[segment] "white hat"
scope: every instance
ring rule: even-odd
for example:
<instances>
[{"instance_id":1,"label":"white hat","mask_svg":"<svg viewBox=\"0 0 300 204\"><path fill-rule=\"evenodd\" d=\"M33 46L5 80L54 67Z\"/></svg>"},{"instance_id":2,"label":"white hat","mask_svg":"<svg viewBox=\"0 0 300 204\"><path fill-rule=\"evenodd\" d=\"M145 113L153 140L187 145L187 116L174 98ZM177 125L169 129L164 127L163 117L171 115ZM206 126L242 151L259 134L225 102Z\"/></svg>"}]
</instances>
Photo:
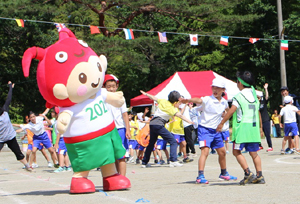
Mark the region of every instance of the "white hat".
<instances>
[{"instance_id":1,"label":"white hat","mask_svg":"<svg viewBox=\"0 0 300 204\"><path fill-rule=\"evenodd\" d=\"M137 113L137 117L139 120L143 120L142 115L143 117L143 113L141 112L139 113Z\"/></svg>"},{"instance_id":2,"label":"white hat","mask_svg":"<svg viewBox=\"0 0 300 204\"><path fill-rule=\"evenodd\" d=\"M211 87L212 86L213 86L221 88L225 88L225 84L223 80L220 78L217 78L213 79Z\"/></svg>"},{"instance_id":3,"label":"white hat","mask_svg":"<svg viewBox=\"0 0 300 204\"><path fill-rule=\"evenodd\" d=\"M263 92L259 91L256 90L256 95L260 97L263 97Z\"/></svg>"},{"instance_id":4,"label":"white hat","mask_svg":"<svg viewBox=\"0 0 300 204\"><path fill-rule=\"evenodd\" d=\"M285 96L284 99L284 103L287 104L291 102L293 102L293 97L289 96Z\"/></svg>"}]
</instances>

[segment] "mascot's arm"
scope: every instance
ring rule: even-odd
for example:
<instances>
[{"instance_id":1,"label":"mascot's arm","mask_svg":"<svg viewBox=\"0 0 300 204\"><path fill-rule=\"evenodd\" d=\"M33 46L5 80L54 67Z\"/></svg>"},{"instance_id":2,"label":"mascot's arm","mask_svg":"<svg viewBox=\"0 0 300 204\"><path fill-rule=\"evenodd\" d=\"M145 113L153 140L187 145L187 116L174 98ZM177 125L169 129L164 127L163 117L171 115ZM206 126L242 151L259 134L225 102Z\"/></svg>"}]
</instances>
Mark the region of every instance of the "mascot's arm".
<instances>
[{"instance_id":1,"label":"mascot's arm","mask_svg":"<svg viewBox=\"0 0 300 204\"><path fill-rule=\"evenodd\" d=\"M60 113L60 114L57 120L57 128L60 134L66 133L65 132L67 129L71 119L71 114L67 112L64 112Z\"/></svg>"},{"instance_id":2,"label":"mascot's arm","mask_svg":"<svg viewBox=\"0 0 300 204\"><path fill-rule=\"evenodd\" d=\"M105 101L106 103L111 104L111 105L119 108L120 107L124 104L125 100L125 98L123 96L123 92L119 91L117 92L107 92L107 97Z\"/></svg>"}]
</instances>

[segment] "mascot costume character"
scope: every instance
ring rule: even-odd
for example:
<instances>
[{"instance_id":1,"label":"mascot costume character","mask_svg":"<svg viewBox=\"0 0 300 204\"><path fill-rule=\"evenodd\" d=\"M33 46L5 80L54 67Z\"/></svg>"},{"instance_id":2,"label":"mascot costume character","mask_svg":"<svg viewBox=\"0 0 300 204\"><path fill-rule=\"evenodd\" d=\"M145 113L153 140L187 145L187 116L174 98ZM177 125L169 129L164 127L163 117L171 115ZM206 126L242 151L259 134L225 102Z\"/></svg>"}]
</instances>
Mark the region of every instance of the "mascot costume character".
<instances>
[{"instance_id":1,"label":"mascot costume character","mask_svg":"<svg viewBox=\"0 0 300 204\"><path fill-rule=\"evenodd\" d=\"M24 76L28 78L31 60L36 59L40 61L37 70L37 81L39 89L46 102L46 107L60 106L60 113L57 122L57 128L60 133L63 134L74 173L71 182L70 189L70 193L90 193L95 192L95 185L87 178L90 170L100 167L103 179L103 190L118 190L130 188L131 186L129 179L117 173L115 165L115 160L124 157L126 151L122 145L121 139L115 126L112 114L105 105L106 102L116 107L121 107L125 100L122 92L107 92L102 86L107 66L107 62L106 57L102 55L98 57L96 53L82 40L78 40L69 29L65 28L59 32L59 40L54 44L46 48L32 47L26 50L23 56L22 65Z\"/></svg>"}]
</instances>

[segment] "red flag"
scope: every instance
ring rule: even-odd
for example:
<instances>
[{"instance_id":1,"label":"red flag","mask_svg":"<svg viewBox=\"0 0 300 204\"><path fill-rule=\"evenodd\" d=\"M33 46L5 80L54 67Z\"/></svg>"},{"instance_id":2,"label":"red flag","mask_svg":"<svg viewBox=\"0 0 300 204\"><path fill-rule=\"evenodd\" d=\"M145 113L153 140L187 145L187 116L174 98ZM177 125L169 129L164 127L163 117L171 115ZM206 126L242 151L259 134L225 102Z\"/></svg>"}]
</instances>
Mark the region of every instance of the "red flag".
<instances>
[{"instance_id":1,"label":"red flag","mask_svg":"<svg viewBox=\"0 0 300 204\"><path fill-rule=\"evenodd\" d=\"M250 42L253 44L259 40L261 39L258 38L250 38L249 41Z\"/></svg>"},{"instance_id":2,"label":"red flag","mask_svg":"<svg viewBox=\"0 0 300 204\"><path fill-rule=\"evenodd\" d=\"M91 34L94 34L101 33L98 28L97 26L90 26Z\"/></svg>"}]
</instances>

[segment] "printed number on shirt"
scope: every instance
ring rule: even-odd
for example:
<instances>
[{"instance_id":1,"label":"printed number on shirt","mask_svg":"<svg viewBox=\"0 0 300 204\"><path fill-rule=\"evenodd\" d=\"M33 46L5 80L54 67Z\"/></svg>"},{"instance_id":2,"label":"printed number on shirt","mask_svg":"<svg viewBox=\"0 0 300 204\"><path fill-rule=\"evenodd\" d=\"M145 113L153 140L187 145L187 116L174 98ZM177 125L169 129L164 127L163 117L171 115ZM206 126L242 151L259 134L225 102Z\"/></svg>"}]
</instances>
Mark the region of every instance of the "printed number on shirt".
<instances>
[{"instance_id":1,"label":"printed number on shirt","mask_svg":"<svg viewBox=\"0 0 300 204\"><path fill-rule=\"evenodd\" d=\"M84 111L86 112L90 111L90 121L91 121L95 119L99 116L102 116L104 111L105 114L107 111L106 107L105 106L103 101L102 100L101 100L98 105L98 103L94 104L94 107L93 108L89 107Z\"/></svg>"},{"instance_id":2,"label":"printed number on shirt","mask_svg":"<svg viewBox=\"0 0 300 204\"><path fill-rule=\"evenodd\" d=\"M256 127L256 112L255 105L251 104L249 104L248 108L253 110L253 127Z\"/></svg>"}]
</instances>

